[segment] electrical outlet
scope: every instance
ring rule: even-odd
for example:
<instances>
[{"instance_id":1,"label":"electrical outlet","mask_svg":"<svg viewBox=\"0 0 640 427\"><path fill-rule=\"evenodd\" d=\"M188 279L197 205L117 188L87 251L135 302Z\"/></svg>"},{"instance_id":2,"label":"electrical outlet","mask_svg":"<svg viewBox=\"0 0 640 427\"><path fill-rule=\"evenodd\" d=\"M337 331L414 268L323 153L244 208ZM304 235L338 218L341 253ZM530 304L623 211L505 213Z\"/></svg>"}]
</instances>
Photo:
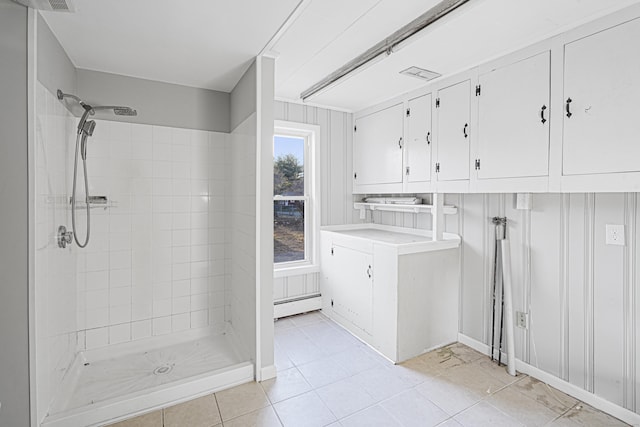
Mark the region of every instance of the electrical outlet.
<instances>
[{"instance_id":1,"label":"electrical outlet","mask_svg":"<svg viewBox=\"0 0 640 427\"><path fill-rule=\"evenodd\" d=\"M624 225L606 224L606 245L616 245L625 246L625 238Z\"/></svg>"},{"instance_id":2,"label":"electrical outlet","mask_svg":"<svg viewBox=\"0 0 640 427\"><path fill-rule=\"evenodd\" d=\"M527 329L527 315L526 313L517 311L516 314L516 326L525 329Z\"/></svg>"}]
</instances>

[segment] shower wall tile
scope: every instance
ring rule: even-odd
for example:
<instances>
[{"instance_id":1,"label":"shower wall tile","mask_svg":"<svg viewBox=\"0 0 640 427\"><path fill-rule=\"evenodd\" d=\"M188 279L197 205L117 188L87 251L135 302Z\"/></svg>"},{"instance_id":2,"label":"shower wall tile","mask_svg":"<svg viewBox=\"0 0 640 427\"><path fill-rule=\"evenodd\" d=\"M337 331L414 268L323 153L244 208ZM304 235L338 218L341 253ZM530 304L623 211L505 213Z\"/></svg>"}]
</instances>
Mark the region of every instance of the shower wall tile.
<instances>
[{"instance_id":1,"label":"shower wall tile","mask_svg":"<svg viewBox=\"0 0 640 427\"><path fill-rule=\"evenodd\" d=\"M78 331L85 337L80 347L91 348L208 326L223 330L226 319L224 315L227 302L225 288L227 243L225 203L230 182L226 172L229 136L225 134L174 128L98 120L95 133L88 150L89 185L91 194L107 196L113 207L92 210L92 235L90 245L82 253L84 258L77 268L77 297L83 300L77 308Z\"/></svg>"},{"instance_id":2,"label":"shower wall tile","mask_svg":"<svg viewBox=\"0 0 640 427\"><path fill-rule=\"evenodd\" d=\"M81 280L83 284L86 259L73 244L65 249L59 249L55 237L58 226L65 225L71 229L71 218L68 204L71 193L71 176L73 169L73 149L75 145L75 119L57 99L55 95L38 82L36 89L35 144L33 148L35 156L34 171L35 195L35 314L36 329L35 343L38 349L35 362L38 387L36 391L38 416L45 414L48 405L61 382L76 353L77 328L85 323L78 310L85 307L85 287L77 285ZM82 221L83 217L79 215L77 220Z\"/></svg>"}]
</instances>

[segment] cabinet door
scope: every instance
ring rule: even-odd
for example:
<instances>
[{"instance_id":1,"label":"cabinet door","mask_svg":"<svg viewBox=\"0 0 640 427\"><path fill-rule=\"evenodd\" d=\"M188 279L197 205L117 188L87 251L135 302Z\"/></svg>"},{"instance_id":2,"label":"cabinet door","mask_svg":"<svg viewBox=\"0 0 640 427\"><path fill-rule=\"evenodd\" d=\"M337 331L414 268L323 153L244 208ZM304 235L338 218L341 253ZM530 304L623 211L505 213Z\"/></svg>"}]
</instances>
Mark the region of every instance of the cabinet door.
<instances>
[{"instance_id":1,"label":"cabinet door","mask_svg":"<svg viewBox=\"0 0 640 427\"><path fill-rule=\"evenodd\" d=\"M640 38L640 19L635 19L565 45L564 83L563 170L563 175L589 174L640 171L640 50L637 45Z\"/></svg>"},{"instance_id":2,"label":"cabinet door","mask_svg":"<svg viewBox=\"0 0 640 427\"><path fill-rule=\"evenodd\" d=\"M372 262L373 258L371 254L362 252L341 246L332 246L333 254L330 258L332 287L333 292L331 304L334 312L364 331L371 334L372 330L373 284L372 276L373 272Z\"/></svg>"},{"instance_id":3,"label":"cabinet door","mask_svg":"<svg viewBox=\"0 0 640 427\"><path fill-rule=\"evenodd\" d=\"M357 119L355 123L354 142L354 167L355 181L357 185L396 183L403 183L402 167L403 107L401 103L388 108Z\"/></svg>"},{"instance_id":4,"label":"cabinet door","mask_svg":"<svg viewBox=\"0 0 640 427\"><path fill-rule=\"evenodd\" d=\"M549 51L532 57L492 71L479 77L481 91L478 100L479 105L478 134L478 159L480 163L476 166L478 179L548 176L549 138L550 57Z\"/></svg>"},{"instance_id":5,"label":"cabinet door","mask_svg":"<svg viewBox=\"0 0 640 427\"><path fill-rule=\"evenodd\" d=\"M470 130L470 81L467 80L439 90L436 101L438 126L437 143L437 181L462 180L469 179Z\"/></svg>"},{"instance_id":6,"label":"cabinet door","mask_svg":"<svg viewBox=\"0 0 640 427\"><path fill-rule=\"evenodd\" d=\"M429 182L431 179L431 142L433 139L431 125L431 94L427 94L410 100L408 102L409 113L407 122L406 143L405 148L406 154L405 173L408 183Z\"/></svg>"}]
</instances>

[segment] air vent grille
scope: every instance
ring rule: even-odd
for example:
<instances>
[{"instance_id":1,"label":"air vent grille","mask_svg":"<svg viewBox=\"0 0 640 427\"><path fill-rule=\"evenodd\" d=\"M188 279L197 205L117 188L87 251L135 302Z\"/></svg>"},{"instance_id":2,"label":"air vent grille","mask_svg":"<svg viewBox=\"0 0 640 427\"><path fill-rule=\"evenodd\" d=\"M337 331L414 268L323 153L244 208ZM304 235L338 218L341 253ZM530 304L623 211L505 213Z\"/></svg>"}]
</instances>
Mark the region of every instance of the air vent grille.
<instances>
[{"instance_id":1,"label":"air vent grille","mask_svg":"<svg viewBox=\"0 0 640 427\"><path fill-rule=\"evenodd\" d=\"M400 74L406 75L418 78L427 81L434 79L441 76L441 74L414 66L406 69L400 72Z\"/></svg>"},{"instance_id":2,"label":"air vent grille","mask_svg":"<svg viewBox=\"0 0 640 427\"><path fill-rule=\"evenodd\" d=\"M49 0L52 10L59 11L68 11L69 7L66 1L67 0Z\"/></svg>"}]
</instances>

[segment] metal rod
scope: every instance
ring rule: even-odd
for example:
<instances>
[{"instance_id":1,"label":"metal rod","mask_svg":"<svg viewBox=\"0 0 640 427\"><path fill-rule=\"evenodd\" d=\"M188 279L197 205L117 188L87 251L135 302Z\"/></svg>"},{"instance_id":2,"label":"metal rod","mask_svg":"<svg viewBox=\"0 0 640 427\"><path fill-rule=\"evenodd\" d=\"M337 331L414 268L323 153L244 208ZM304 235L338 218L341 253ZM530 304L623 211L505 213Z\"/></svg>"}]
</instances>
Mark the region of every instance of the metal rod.
<instances>
[{"instance_id":1,"label":"metal rod","mask_svg":"<svg viewBox=\"0 0 640 427\"><path fill-rule=\"evenodd\" d=\"M406 25L358 56L307 89L300 94L301 99L305 100L323 90L382 55L388 55L392 53L397 46L456 9L465 3L470 0L443 0L435 6Z\"/></svg>"}]
</instances>

